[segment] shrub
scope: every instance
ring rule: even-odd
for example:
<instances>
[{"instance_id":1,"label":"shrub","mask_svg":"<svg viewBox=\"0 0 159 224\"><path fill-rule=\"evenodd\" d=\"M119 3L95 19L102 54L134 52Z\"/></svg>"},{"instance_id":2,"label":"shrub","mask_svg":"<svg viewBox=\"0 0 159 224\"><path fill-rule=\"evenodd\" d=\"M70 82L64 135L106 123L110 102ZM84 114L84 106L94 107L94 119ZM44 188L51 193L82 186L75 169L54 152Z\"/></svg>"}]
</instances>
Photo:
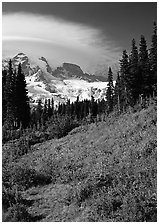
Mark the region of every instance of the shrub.
<instances>
[{"instance_id":1,"label":"shrub","mask_svg":"<svg viewBox=\"0 0 159 224\"><path fill-rule=\"evenodd\" d=\"M28 212L26 208L27 207L22 204L15 204L11 207L10 207L6 213L3 213L3 218L2 216L3 222L29 222L31 218L29 213Z\"/></svg>"},{"instance_id":2,"label":"shrub","mask_svg":"<svg viewBox=\"0 0 159 224\"><path fill-rule=\"evenodd\" d=\"M33 186L42 185L50 183L52 179L51 178L48 174L42 173L34 169L22 164L19 164L15 165L12 175L13 181L13 182L24 189L25 189L29 188Z\"/></svg>"},{"instance_id":3,"label":"shrub","mask_svg":"<svg viewBox=\"0 0 159 224\"><path fill-rule=\"evenodd\" d=\"M55 183L57 179L60 175L61 170L60 169L59 162L55 157L54 159L54 155L49 155L51 156L48 156L44 158L43 159L38 170L38 174L41 176L46 177L44 178L51 182Z\"/></svg>"},{"instance_id":4,"label":"shrub","mask_svg":"<svg viewBox=\"0 0 159 224\"><path fill-rule=\"evenodd\" d=\"M46 124L48 128L46 129L47 133L49 133L49 139L54 137L55 138L60 138L66 135L73 129L74 129L74 128L79 126L79 123L75 120L70 118L72 117L66 115L64 116L57 116L56 118L52 118L52 120L48 121L48 123Z\"/></svg>"}]
</instances>

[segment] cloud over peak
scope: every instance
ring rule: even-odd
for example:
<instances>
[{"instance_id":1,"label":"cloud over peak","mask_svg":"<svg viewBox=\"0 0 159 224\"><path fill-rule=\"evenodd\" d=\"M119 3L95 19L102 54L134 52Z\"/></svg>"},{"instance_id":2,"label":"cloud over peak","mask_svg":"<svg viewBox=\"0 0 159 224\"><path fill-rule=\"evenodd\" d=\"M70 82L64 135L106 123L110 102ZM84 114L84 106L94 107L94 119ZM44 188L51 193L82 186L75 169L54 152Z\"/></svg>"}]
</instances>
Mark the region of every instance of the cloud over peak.
<instances>
[{"instance_id":1,"label":"cloud over peak","mask_svg":"<svg viewBox=\"0 0 159 224\"><path fill-rule=\"evenodd\" d=\"M29 13L19 13L7 13L3 14L2 27L3 52L9 50L6 48L14 48L14 51L20 47L26 52L36 52L36 54L43 55L51 59L55 59L61 62L68 61L81 65L84 69L91 68L93 73L93 67L96 67L96 65L103 62L104 60L106 64L108 59L110 63L115 63L118 58L121 51L119 47L116 47L112 41L108 40L106 36L103 36L101 30L90 26L78 23L70 22L51 16L41 15ZM11 44L12 41L15 44Z\"/></svg>"}]
</instances>

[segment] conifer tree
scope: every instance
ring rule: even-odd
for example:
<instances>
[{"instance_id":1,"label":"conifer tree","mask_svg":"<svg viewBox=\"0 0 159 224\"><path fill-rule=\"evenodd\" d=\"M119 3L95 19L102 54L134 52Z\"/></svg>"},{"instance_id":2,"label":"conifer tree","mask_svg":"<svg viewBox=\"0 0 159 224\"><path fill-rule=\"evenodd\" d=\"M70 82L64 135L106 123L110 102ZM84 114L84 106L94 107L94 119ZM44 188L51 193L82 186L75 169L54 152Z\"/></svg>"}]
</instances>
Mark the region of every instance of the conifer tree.
<instances>
[{"instance_id":1,"label":"conifer tree","mask_svg":"<svg viewBox=\"0 0 159 224\"><path fill-rule=\"evenodd\" d=\"M135 39L133 39L132 42L132 46L131 53L129 57L130 64L131 70L134 74L138 71L138 49L137 48Z\"/></svg>"},{"instance_id":2,"label":"conifer tree","mask_svg":"<svg viewBox=\"0 0 159 224\"><path fill-rule=\"evenodd\" d=\"M77 119L78 121L80 117L80 109L79 100L79 96L77 96L77 98L74 104L74 112Z\"/></svg>"},{"instance_id":3,"label":"conifer tree","mask_svg":"<svg viewBox=\"0 0 159 224\"><path fill-rule=\"evenodd\" d=\"M125 50L123 50L122 59L120 61L120 68L121 78L125 79L126 81L126 76L128 72L129 64L127 51Z\"/></svg>"},{"instance_id":4,"label":"conifer tree","mask_svg":"<svg viewBox=\"0 0 159 224\"><path fill-rule=\"evenodd\" d=\"M7 128L11 129L14 128L15 114L15 100L14 98L15 94L14 89L15 91L15 74L13 72L12 63L11 59L9 62L9 66L8 71L6 75L6 80L5 91L4 96L5 94L6 106L6 117L5 121Z\"/></svg>"},{"instance_id":5,"label":"conifer tree","mask_svg":"<svg viewBox=\"0 0 159 224\"><path fill-rule=\"evenodd\" d=\"M66 104L64 102L62 105L62 110L61 114L64 115L66 114Z\"/></svg>"},{"instance_id":6,"label":"conifer tree","mask_svg":"<svg viewBox=\"0 0 159 224\"><path fill-rule=\"evenodd\" d=\"M43 109L42 116L43 124L45 124L45 123L48 119L48 112L47 99L45 99L44 108Z\"/></svg>"},{"instance_id":7,"label":"conifer tree","mask_svg":"<svg viewBox=\"0 0 159 224\"><path fill-rule=\"evenodd\" d=\"M75 113L75 105L72 101L70 109L71 117L74 117Z\"/></svg>"},{"instance_id":8,"label":"conifer tree","mask_svg":"<svg viewBox=\"0 0 159 224\"><path fill-rule=\"evenodd\" d=\"M83 115L85 119L89 113L89 109L88 100L84 100L84 108Z\"/></svg>"},{"instance_id":9,"label":"conifer tree","mask_svg":"<svg viewBox=\"0 0 159 224\"><path fill-rule=\"evenodd\" d=\"M150 66L148 54L147 45L146 41L144 36L142 34L140 42L139 55L139 73L137 83L139 95L141 93L145 93L143 94L148 95L150 92Z\"/></svg>"},{"instance_id":10,"label":"conifer tree","mask_svg":"<svg viewBox=\"0 0 159 224\"><path fill-rule=\"evenodd\" d=\"M52 98L51 100L51 104L52 114L54 114L54 99Z\"/></svg>"},{"instance_id":11,"label":"conifer tree","mask_svg":"<svg viewBox=\"0 0 159 224\"><path fill-rule=\"evenodd\" d=\"M114 93L113 78L113 74L111 68L112 67L109 67L108 76L108 85L106 95L108 109L108 113L110 113L113 109L113 101Z\"/></svg>"},{"instance_id":12,"label":"conifer tree","mask_svg":"<svg viewBox=\"0 0 159 224\"><path fill-rule=\"evenodd\" d=\"M116 108L117 106L119 113L121 109L121 100L122 92L121 83L121 79L118 71L117 76L117 77L114 90L114 105L116 105Z\"/></svg>"},{"instance_id":13,"label":"conifer tree","mask_svg":"<svg viewBox=\"0 0 159 224\"><path fill-rule=\"evenodd\" d=\"M80 116L81 121L82 120L84 116L84 102L82 102L84 101L80 102L79 106L80 105L79 109L80 107L80 114L79 112Z\"/></svg>"},{"instance_id":14,"label":"conifer tree","mask_svg":"<svg viewBox=\"0 0 159 224\"><path fill-rule=\"evenodd\" d=\"M124 50L122 56L121 60L120 61L120 89L119 93L120 103L120 107L125 109L128 103L128 97L130 90L129 81L130 77L128 76L130 76L129 71L129 64L128 55L126 50ZM119 75L118 77L118 83L119 81Z\"/></svg>"},{"instance_id":15,"label":"conifer tree","mask_svg":"<svg viewBox=\"0 0 159 224\"><path fill-rule=\"evenodd\" d=\"M132 40L132 44L131 53L129 59L129 73L127 81L128 85L129 92L128 97L129 95L129 103L130 105L134 105L135 104L139 94L138 83L139 70L138 61L138 50L136 44L135 39Z\"/></svg>"},{"instance_id":16,"label":"conifer tree","mask_svg":"<svg viewBox=\"0 0 159 224\"><path fill-rule=\"evenodd\" d=\"M96 103L94 99L93 95L91 96L90 107L90 115L92 120L93 118L94 117L97 115L97 108Z\"/></svg>"},{"instance_id":17,"label":"conifer tree","mask_svg":"<svg viewBox=\"0 0 159 224\"><path fill-rule=\"evenodd\" d=\"M18 126L22 125L23 128L26 128L28 126L30 117L30 112L29 99L27 94L28 94L26 87L26 83L24 73L22 71L21 64L19 64L18 69L17 75L16 78L16 114Z\"/></svg>"},{"instance_id":18,"label":"conifer tree","mask_svg":"<svg viewBox=\"0 0 159 224\"><path fill-rule=\"evenodd\" d=\"M49 119L53 114L53 112L51 102L49 98L48 100L48 113L47 111L48 115Z\"/></svg>"},{"instance_id":19,"label":"conifer tree","mask_svg":"<svg viewBox=\"0 0 159 224\"><path fill-rule=\"evenodd\" d=\"M6 117L6 111L7 113L6 108L7 103L5 93L6 84L7 70L2 70L2 124L4 124Z\"/></svg>"},{"instance_id":20,"label":"conifer tree","mask_svg":"<svg viewBox=\"0 0 159 224\"><path fill-rule=\"evenodd\" d=\"M154 23L153 32L151 45L150 52L150 56L149 54L150 60L151 72L152 76L151 80L151 84L157 87L157 25L155 21Z\"/></svg>"},{"instance_id":21,"label":"conifer tree","mask_svg":"<svg viewBox=\"0 0 159 224\"><path fill-rule=\"evenodd\" d=\"M41 125L42 115L43 110L42 106L42 102L40 98L38 101L38 104L36 110L36 121L39 127Z\"/></svg>"}]
</instances>

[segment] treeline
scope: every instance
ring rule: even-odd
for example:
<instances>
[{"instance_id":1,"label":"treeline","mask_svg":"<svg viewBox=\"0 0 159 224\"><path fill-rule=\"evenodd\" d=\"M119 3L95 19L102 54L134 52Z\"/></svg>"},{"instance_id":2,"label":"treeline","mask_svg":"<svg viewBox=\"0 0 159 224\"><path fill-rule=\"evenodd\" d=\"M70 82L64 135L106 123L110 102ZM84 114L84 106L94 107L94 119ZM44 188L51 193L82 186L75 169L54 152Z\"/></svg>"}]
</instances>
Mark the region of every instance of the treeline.
<instances>
[{"instance_id":1,"label":"treeline","mask_svg":"<svg viewBox=\"0 0 159 224\"><path fill-rule=\"evenodd\" d=\"M37 128L37 125L42 126L40 125L45 125L48 120L52 117L55 119L59 116L67 116L77 121L88 120L90 119L92 121L99 113L99 115L105 112L106 111L106 107L107 105L105 100L104 99L96 101L95 100L93 96L91 96L91 100L87 100L87 99L80 101L78 95L77 100L71 103L68 99L66 103L59 103L58 107L55 110L53 98L50 100L51 99L46 99L43 107L40 99L38 102L37 108L32 112L32 117L31 124Z\"/></svg>"},{"instance_id":2,"label":"treeline","mask_svg":"<svg viewBox=\"0 0 159 224\"><path fill-rule=\"evenodd\" d=\"M55 108L53 99L45 99L44 103L39 99L37 106L32 108L30 111L30 121L28 127L24 129L21 125L19 128L14 127L13 129L7 129L4 121L3 132L3 143L9 140L18 139L23 136L30 136L30 138L34 138L33 144L37 142L40 142L47 139L63 137L65 135L74 128L82 124L90 123L101 119L102 115L107 113L107 104L104 99L96 101L92 95L91 100L87 100L79 101L79 97L77 97L76 101L71 103L69 99L66 103L59 103L58 107Z\"/></svg>"},{"instance_id":3,"label":"treeline","mask_svg":"<svg viewBox=\"0 0 159 224\"><path fill-rule=\"evenodd\" d=\"M139 50L137 47L134 38L132 41L131 52L129 56L125 49L123 52L122 57L120 61L120 70L117 76L116 84L114 90L114 95L112 94L113 90L112 84L111 85L110 90L109 98L111 110L113 109L113 103L114 101L114 106L121 110L126 107L130 105L130 106L134 106L137 102L139 98L143 99L143 98L152 96L156 95L157 91L157 27L155 22L154 25L152 38L151 47L148 51L145 36L141 35L139 46ZM110 79L112 83L112 79L110 73Z\"/></svg>"},{"instance_id":4,"label":"treeline","mask_svg":"<svg viewBox=\"0 0 159 224\"><path fill-rule=\"evenodd\" d=\"M96 120L101 120L102 114L107 115L115 110L120 113L126 110L129 106L133 107L138 102L139 98L141 103L145 98L156 95L157 89L157 27L155 22L154 24L152 39L151 47L148 51L145 37L142 34L139 45L139 50L134 39L132 41L131 52L129 56L124 49L120 63L120 67L115 86L113 84L113 74L111 69L109 66L108 75L108 83L106 95L106 100L102 99L102 100L95 101L93 96L88 100L79 101L79 96L76 101L71 103L69 99L66 103L61 104L55 109L53 99L46 99L43 104L40 99L37 105L38 106L30 108L29 100L26 85L25 76L22 71L21 64L19 64L18 69L13 69L12 62L10 59L8 68L2 71L2 104L3 112L2 110L3 120L3 142L12 139L20 137L22 130L28 129L31 131L48 129L48 125L54 125L54 132L56 137L61 137L66 134L73 128L79 125L83 122L92 122ZM65 129L65 131L62 130L62 125ZM61 124L61 129L57 130ZM68 125L68 129L64 126Z\"/></svg>"}]
</instances>

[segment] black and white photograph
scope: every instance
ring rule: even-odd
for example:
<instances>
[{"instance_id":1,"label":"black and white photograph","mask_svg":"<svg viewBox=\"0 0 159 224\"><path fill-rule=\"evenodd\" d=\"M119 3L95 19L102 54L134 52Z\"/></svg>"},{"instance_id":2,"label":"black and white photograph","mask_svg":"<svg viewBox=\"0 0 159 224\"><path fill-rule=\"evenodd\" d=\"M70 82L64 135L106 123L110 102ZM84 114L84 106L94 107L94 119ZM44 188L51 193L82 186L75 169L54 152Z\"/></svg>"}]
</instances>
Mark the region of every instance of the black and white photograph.
<instances>
[{"instance_id":1,"label":"black and white photograph","mask_svg":"<svg viewBox=\"0 0 159 224\"><path fill-rule=\"evenodd\" d=\"M132 2L82 1L78 2L28 1L22 2L2 1L2 8L2 108L2 211L2 222L9 222L157 222L157 1L143 2Z\"/></svg>"}]
</instances>

